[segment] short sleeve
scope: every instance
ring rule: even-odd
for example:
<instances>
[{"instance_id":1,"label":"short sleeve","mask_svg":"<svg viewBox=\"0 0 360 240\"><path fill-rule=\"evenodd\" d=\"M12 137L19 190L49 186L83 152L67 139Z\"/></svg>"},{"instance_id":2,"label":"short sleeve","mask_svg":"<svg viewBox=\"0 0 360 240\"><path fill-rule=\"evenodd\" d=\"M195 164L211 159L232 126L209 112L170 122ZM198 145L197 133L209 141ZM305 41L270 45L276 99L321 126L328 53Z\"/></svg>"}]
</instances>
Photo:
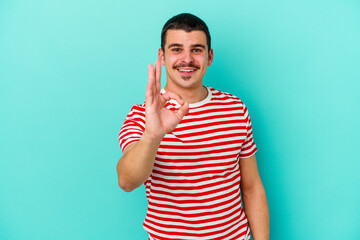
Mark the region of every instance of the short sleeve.
<instances>
[{"instance_id":1,"label":"short sleeve","mask_svg":"<svg viewBox=\"0 0 360 240\"><path fill-rule=\"evenodd\" d=\"M239 158L247 158L252 156L257 150L257 148L253 138L253 134L251 121L249 113L247 108L244 104L244 117L246 122L246 126L247 132L246 138L241 148L240 155L239 153Z\"/></svg>"},{"instance_id":2,"label":"short sleeve","mask_svg":"<svg viewBox=\"0 0 360 240\"><path fill-rule=\"evenodd\" d=\"M123 152L128 145L134 142L139 141L144 131L145 127L145 107L141 105L134 105L128 114L121 129L119 133L119 144L122 151Z\"/></svg>"}]
</instances>

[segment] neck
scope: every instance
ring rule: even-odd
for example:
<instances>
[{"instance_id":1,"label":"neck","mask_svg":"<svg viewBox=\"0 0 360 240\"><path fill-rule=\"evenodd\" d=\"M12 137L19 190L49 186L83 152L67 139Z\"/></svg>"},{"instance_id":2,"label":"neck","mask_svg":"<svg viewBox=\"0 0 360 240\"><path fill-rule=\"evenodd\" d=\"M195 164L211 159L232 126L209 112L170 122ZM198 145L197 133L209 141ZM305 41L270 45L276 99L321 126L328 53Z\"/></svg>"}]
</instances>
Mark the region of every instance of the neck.
<instances>
[{"instance_id":1,"label":"neck","mask_svg":"<svg viewBox=\"0 0 360 240\"><path fill-rule=\"evenodd\" d=\"M181 96L182 99L186 102L190 104L199 102L203 100L207 97L208 93L208 89L201 84L199 87L193 88L181 88L176 86L170 85L172 84L167 83L165 87L164 86L165 91L170 91L175 93Z\"/></svg>"}]
</instances>

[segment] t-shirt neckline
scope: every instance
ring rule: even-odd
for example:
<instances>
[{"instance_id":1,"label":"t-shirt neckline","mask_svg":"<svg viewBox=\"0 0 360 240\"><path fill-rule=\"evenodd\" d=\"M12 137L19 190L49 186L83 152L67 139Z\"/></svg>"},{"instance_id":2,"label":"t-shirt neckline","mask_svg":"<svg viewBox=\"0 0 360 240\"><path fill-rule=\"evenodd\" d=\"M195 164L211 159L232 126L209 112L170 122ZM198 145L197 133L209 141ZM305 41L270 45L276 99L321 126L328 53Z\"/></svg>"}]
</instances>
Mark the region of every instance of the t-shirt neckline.
<instances>
[{"instance_id":1,"label":"t-shirt neckline","mask_svg":"<svg viewBox=\"0 0 360 240\"><path fill-rule=\"evenodd\" d=\"M208 86L204 86L207 90L208 93L206 98L199 102L189 104L189 108L193 108L198 107L207 103L210 102L210 101L212 97L212 93L209 87ZM172 99L168 102L175 103L176 105L180 105L176 100ZM167 91L163 88L160 92L163 94Z\"/></svg>"}]
</instances>

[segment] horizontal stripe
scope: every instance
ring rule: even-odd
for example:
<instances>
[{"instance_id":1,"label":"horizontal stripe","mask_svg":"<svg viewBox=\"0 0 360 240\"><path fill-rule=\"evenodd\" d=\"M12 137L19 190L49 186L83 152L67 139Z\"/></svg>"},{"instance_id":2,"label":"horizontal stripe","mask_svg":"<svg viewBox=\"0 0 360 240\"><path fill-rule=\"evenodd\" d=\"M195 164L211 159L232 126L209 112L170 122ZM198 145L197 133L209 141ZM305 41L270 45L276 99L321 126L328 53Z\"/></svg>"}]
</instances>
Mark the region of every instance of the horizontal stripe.
<instances>
[{"instance_id":1,"label":"horizontal stripe","mask_svg":"<svg viewBox=\"0 0 360 240\"><path fill-rule=\"evenodd\" d=\"M211 207L207 206L194 206L190 205L186 206L178 205L171 205L171 208L169 208L169 204L153 201L151 201L151 205L147 208L150 213L151 211L160 213L164 214L173 213L168 215L169 217L176 218L183 218L189 221L194 221L205 220L212 217L208 212L216 213L216 211L222 211L228 207L232 207L232 209L240 208L241 212L241 200L240 195L235 195L235 197L230 197L226 199L222 199L221 201L213 201ZM203 214L199 219L193 218L189 218L190 214L195 214L199 215ZM226 215L223 211L221 214Z\"/></svg>"},{"instance_id":2,"label":"horizontal stripe","mask_svg":"<svg viewBox=\"0 0 360 240\"><path fill-rule=\"evenodd\" d=\"M163 183L172 184L188 184L205 183L209 181L210 180L219 178L224 179L230 175L236 172L240 174L239 167L238 163L232 170L226 171L221 174L217 175L207 175L193 176L189 177L188 175L185 179L182 175L179 179L173 176L161 175L157 174L152 174L151 177L154 180L162 181Z\"/></svg>"},{"instance_id":3,"label":"horizontal stripe","mask_svg":"<svg viewBox=\"0 0 360 240\"><path fill-rule=\"evenodd\" d=\"M214 211L205 210L201 212L197 213L192 213L184 212L180 213L176 212L164 211L153 208L149 208L147 213L147 217L151 217L158 220L163 222L163 223L167 221L173 224L183 226L204 226L214 224L224 223L234 216L240 217L241 210L240 206L229 205L229 206L224 207Z\"/></svg>"},{"instance_id":4,"label":"horizontal stripe","mask_svg":"<svg viewBox=\"0 0 360 240\"><path fill-rule=\"evenodd\" d=\"M169 183L162 181L157 181L153 179L152 182L152 188L159 188L174 192L179 192L183 191L185 192L200 191L204 191L213 189L220 188L223 184L236 182L240 182L240 174L237 172L233 172L228 178L224 177L225 178L214 178L210 180L202 182L198 182L198 180L195 184L189 183L182 183L184 182L176 183Z\"/></svg>"},{"instance_id":5,"label":"horizontal stripe","mask_svg":"<svg viewBox=\"0 0 360 240\"><path fill-rule=\"evenodd\" d=\"M145 227L155 232L160 236L164 236L181 237L180 239L190 239L194 240L194 238L202 238L210 235L209 234L209 233L198 231L200 232L196 232L190 233L186 231L181 231L181 229L167 228L163 228L159 227L156 223L154 224L149 224L146 220L144 223L144 227ZM215 236L219 238L228 233L236 231L239 224L241 228L242 227L246 227L247 222L238 222L240 223L235 222L235 223L228 227L224 229L211 232L211 236ZM245 232L246 228L242 230Z\"/></svg>"}]
</instances>

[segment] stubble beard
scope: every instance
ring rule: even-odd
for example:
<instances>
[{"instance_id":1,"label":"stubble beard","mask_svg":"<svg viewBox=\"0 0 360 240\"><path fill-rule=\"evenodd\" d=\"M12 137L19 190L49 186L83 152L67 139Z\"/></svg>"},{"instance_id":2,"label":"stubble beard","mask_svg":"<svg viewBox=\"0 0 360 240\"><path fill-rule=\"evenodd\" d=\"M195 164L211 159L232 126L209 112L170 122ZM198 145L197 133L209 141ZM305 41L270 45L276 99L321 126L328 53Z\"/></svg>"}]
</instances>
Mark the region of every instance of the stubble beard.
<instances>
[{"instance_id":1,"label":"stubble beard","mask_svg":"<svg viewBox=\"0 0 360 240\"><path fill-rule=\"evenodd\" d=\"M185 81L189 80L191 77L192 76L181 76L181 78Z\"/></svg>"}]
</instances>

